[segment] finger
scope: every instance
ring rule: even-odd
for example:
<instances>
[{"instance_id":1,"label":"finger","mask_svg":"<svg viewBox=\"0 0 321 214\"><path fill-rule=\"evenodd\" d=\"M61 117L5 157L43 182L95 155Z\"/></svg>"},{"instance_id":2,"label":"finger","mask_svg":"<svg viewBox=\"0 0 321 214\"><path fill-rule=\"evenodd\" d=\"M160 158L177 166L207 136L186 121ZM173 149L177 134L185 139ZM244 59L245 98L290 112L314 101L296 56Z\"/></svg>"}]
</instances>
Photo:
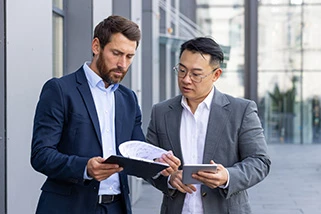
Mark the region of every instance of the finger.
<instances>
[{"instance_id":1,"label":"finger","mask_svg":"<svg viewBox=\"0 0 321 214\"><path fill-rule=\"evenodd\" d=\"M176 165L179 166L181 165L181 163L180 159L175 156L172 151L168 151L170 152L166 154L166 157Z\"/></svg>"},{"instance_id":2,"label":"finger","mask_svg":"<svg viewBox=\"0 0 321 214\"><path fill-rule=\"evenodd\" d=\"M167 176L178 170L179 167L180 166L168 160L164 160L161 162L164 162L168 164L169 166L168 168L164 169L161 173L162 175Z\"/></svg>"},{"instance_id":3,"label":"finger","mask_svg":"<svg viewBox=\"0 0 321 214\"><path fill-rule=\"evenodd\" d=\"M161 172L162 175L164 176L168 176L177 171L177 169L173 169L172 167L169 167L167 168L162 171Z\"/></svg>"},{"instance_id":4,"label":"finger","mask_svg":"<svg viewBox=\"0 0 321 214\"><path fill-rule=\"evenodd\" d=\"M162 171L161 172L162 175L164 176L168 176L172 174L178 170L178 169L175 168L174 170L172 167L169 167L167 168Z\"/></svg>"},{"instance_id":5,"label":"finger","mask_svg":"<svg viewBox=\"0 0 321 214\"><path fill-rule=\"evenodd\" d=\"M196 192L196 187L194 185L190 184L187 185L182 183L183 182L179 182L177 186L177 188L180 192L185 193L190 193L190 194L194 192L195 190Z\"/></svg>"},{"instance_id":6,"label":"finger","mask_svg":"<svg viewBox=\"0 0 321 214\"><path fill-rule=\"evenodd\" d=\"M165 169L161 171L161 175L165 176L166 177L170 175L171 173L166 169Z\"/></svg>"},{"instance_id":7,"label":"finger","mask_svg":"<svg viewBox=\"0 0 321 214\"><path fill-rule=\"evenodd\" d=\"M194 174L193 172L192 177L195 179L204 183L208 182L212 180L213 180L212 174L213 176L213 174L205 172L199 171L201 172L195 173Z\"/></svg>"},{"instance_id":8,"label":"finger","mask_svg":"<svg viewBox=\"0 0 321 214\"><path fill-rule=\"evenodd\" d=\"M185 185L187 186L193 191L195 192L197 190L195 186L192 184L187 184L189 185Z\"/></svg>"},{"instance_id":9,"label":"finger","mask_svg":"<svg viewBox=\"0 0 321 214\"><path fill-rule=\"evenodd\" d=\"M107 158L98 157L93 158L96 160L94 161L97 161L99 163L103 163L106 159Z\"/></svg>"},{"instance_id":10,"label":"finger","mask_svg":"<svg viewBox=\"0 0 321 214\"><path fill-rule=\"evenodd\" d=\"M161 158L162 160L163 161L168 164L174 169L178 169L178 168L181 164L181 163L180 159L171 154L163 154Z\"/></svg>"},{"instance_id":11,"label":"finger","mask_svg":"<svg viewBox=\"0 0 321 214\"><path fill-rule=\"evenodd\" d=\"M105 180L106 179L115 173L117 173L123 170L123 168L121 167L117 167L119 168L115 168L104 170L99 170L95 176L94 178L99 181Z\"/></svg>"},{"instance_id":12,"label":"finger","mask_svg":"<svg viewBox=\"0 0 321 214\"><path fill-rule=\"evenodd\" d=\"M170 180L170 184L179 191L183 193L192 193L197 190L195 186L191 184L187 185L183 183L182 182L182 170L179 170L172 174Z\"/></svg>"},{"instance_id":13,"label":"finger","mask_svg":"<svg viewBox=\"0 0 321 214\"><path fill-rule=\"evenodd\" d=\"M106 170L113 169L117 169L122 168L117 164L103 163L105 164L101 164L101 168L99 169Z\"/></svg>"}]
</instances>

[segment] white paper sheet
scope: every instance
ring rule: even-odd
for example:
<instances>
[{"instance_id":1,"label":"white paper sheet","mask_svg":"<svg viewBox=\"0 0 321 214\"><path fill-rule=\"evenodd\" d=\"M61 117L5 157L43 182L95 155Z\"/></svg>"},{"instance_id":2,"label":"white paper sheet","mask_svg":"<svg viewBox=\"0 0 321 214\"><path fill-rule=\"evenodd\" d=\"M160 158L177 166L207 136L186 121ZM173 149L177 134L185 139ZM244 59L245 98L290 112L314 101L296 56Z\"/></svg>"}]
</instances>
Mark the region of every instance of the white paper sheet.
<instances>
[{"instance_id":1,"label":"white paper sheet","mask_svg":"<svg viewBox=\"0 0 321 214\"><path fill-rule=\"evenodd\" d=\"M167 153L168 153L168 151L145 142L139 141L128 141L123 143L119 146L120 153L125 157L136 159L148 160L152 161L156 158L160 158L162 154Z\"/></svg>"}]
</instances>

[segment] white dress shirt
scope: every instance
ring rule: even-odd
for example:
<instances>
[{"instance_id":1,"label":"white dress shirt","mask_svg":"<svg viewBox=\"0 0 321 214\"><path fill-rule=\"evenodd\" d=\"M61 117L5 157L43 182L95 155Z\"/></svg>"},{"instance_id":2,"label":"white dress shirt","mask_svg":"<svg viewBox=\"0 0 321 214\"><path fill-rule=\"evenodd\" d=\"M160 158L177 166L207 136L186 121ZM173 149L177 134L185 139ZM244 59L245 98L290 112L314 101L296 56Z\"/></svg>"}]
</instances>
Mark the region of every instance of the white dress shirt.
<instances>
[{"instance_id":1,"label":"white dress shirt","mask_svg":"<svg viewBox=\"0 0 321 214\"><path fill-rule=\"evenodd\" d=\"M115 129L115 108L114 91L118 88L118 84L111 85L107 88L105 88L105 84L101 78L94 71L89 68L89 62L86 62L83 67L94 101L99 121L99 123L102 140L103 158L106 158L113 154L116 154ZM106 194L110 195L121 194L119 176L117 172L107 179L101 181L98 194L101 195ZM87 177L86 172L84 177Z\"/></svg>"},{"instance_id":2,"label":"white dress shirt","mask_svg":"<svg viewBox=\"0 0 321 214\"><path fill-rule=\"evenodd\" d=\"M210 110L210 108L214 92L214 86L211 91L205 99L198 106L194 114L191 111L188 105L185 97L182 97L181 103L183 107L181 122L180 133L180 137L183 159L185 164L201 164L203 161L203 157L205 141ZM203 214L203 209L201 195L201 185L196 183L195 187L197 188L196 192L191 194L187 193L185 199L183 207L182 214Z\"/></svg>"}]
</instances>

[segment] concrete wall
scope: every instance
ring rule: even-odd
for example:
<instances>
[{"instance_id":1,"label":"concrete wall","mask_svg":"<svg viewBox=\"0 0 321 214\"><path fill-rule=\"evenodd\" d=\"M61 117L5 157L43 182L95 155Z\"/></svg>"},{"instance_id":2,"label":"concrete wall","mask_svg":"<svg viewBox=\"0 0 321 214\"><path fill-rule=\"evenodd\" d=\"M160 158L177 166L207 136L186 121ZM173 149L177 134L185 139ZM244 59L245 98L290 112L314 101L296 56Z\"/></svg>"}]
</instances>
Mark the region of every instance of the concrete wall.
<instances>
[{"instance_id":1,"label":"concrete wall","mask_svg":"<svg viewBox=\"0 0 321 214\"><path fill-rule=\"evenodd\" d=\"M7 46L6 61L7 68L6 72L7 78L6 86L7 94L7 185L7 202L9 214L22 213L34 213L36 205L40 192L39 190L44 179L44 177L33 170L30 164L30 154L33 120L35 108L41 88L44 82L51 77L52 73L52 1L34 0L23 1L19 0L6 1Z\"/></svg>"},{"instance_id":2,"label":"concrete wall","mask_svg":"<svg viewBox=\"0 0 321 214\"><path fill-rule=\"evenodd\" d=\"M93 28L100 22L101 21L106 18L110 15L112 14L112 10L113 4L112 0L93 0ZM92 30L93 31L94 29L92 29Z\"/></svg>"},{"instance_id":3,"label":"concrete wall","mask_svg":"<svg viewBox=\"0 0 321 214\"><path fill-rule=\"evenodd\" d=\"M6 167L5 169L6 158L5 154L6 140L5 127L6 125L5 120L6 122L5 93L6 90L5 85L5 30L5 7L4 0L0 0L0 213L5 213L6 207Z\"/></svg>"}]
</instances>

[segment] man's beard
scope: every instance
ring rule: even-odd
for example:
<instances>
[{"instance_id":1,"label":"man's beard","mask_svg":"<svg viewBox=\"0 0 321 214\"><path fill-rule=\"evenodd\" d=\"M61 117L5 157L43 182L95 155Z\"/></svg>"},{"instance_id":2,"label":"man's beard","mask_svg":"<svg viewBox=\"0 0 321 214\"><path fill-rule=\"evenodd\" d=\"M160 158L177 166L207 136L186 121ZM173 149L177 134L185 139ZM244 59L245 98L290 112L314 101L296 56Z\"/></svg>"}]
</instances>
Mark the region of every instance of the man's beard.
<instances>
[{"instance_id":1,"label":"man's beard","mask_svg":"<svg viewBox=\"0 0 321 214\"><path fill-rule=\"evenodd\" d=\"M97 60L96 65L101 78L103 79L103 81L109 85L111 85L119 82L124 78L122 78L118 81L119 80L114 81L111 77L111 75L110 75L112 71L119 71L124 72L124 70L120 68L119 68L108 70L104 61L103 54L104 53L100 52L99 57Z\"/></svg>"}]
</instances>

